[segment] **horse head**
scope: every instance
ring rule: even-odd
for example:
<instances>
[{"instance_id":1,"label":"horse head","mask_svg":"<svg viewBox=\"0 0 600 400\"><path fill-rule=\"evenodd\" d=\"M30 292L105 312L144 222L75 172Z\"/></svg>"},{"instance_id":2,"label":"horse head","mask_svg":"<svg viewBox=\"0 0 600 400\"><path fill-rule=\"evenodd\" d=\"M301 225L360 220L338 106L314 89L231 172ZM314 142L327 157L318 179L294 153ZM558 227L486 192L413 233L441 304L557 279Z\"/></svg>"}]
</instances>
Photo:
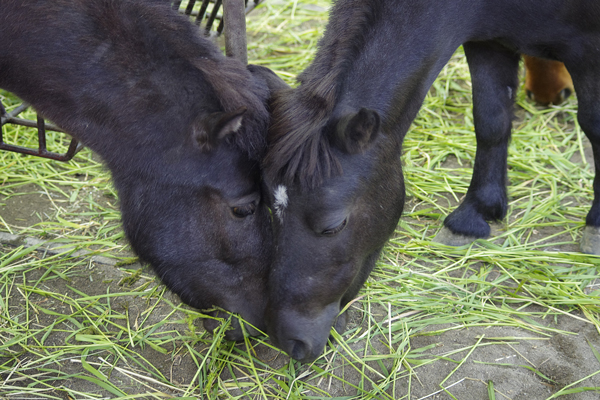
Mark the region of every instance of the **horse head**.
<instances>
[{"instance_id":1,"label":"horse head","mask_svg":"<svg viewBox=\"0 0 600 400\"><path fill-rule=\"evenodd\" d=\"M273 341L293 358L306 362L316 359L325 347L332 325L339 331L344 328L346 319L340 312L348 302L354 298L370 273L384 244L396 227L404 202L404 185L399 157L400 143L394 136L383 133L381 119L376 111L362 108L356 111L345 110L312 125L303 124L307 113L294 108L293 92L275 102L272 127L269 137L272 142L265 163L266 186L274 216L273 226L276 250L268 284L269 296L266 314L268 332Z\"/></svg>"},{"instance_id":2,"label":"horse head","mask_svg":"<svg viewBox=\"0 0 600 400\"><path fill-rule=\"evenodd\" d=\"M165 284L191 306L204 310L217 308L236 313L258 329L264 329L263 314L266 302L266 284L271 257L272 241L270 213L261 193L260 161L266 149L266 136L270 118L267 107L271 89L280 84L275 75L257 67L247 68L241 62L224 56L216 45L201 35L197 27L171 9L169 3L138 0L92 2L79 0L72 2L8 2L3 10L8 22L0 27L0 35L5 39L0 45L0 85L32 104L40 114L54 122L100 155L111 172L119 197L124 232L140 259L149 262ZM242 327L234 321L234 329L227 332L227 339L243 338ZM40 18L51 22L31 29ZM215 320L205 320L208 330L215 327ZM220 311L214 311L213 316L227 316Z\"/></svg>"}]
</instances>

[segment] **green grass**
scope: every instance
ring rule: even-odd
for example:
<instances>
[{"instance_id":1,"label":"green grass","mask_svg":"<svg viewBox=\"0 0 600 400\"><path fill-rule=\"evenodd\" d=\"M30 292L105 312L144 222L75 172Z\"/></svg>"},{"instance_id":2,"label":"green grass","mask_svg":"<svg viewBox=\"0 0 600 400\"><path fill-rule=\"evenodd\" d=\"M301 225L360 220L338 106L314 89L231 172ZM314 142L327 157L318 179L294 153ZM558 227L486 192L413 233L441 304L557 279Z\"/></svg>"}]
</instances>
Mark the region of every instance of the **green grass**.
<instances>
[{"instance_id":1,"label":"green grass","mask_svg":"<svg viewBox=\"0 0 600 400\"><path fill-rule=\"evenodd\" d=\"M351 319L347 332L333 333L338 342L329 343L321 359L303 366L276 350L265 336L234 344L224 340L223 329L212 336L201 329L201 313L186 306L162 286L147 268L134 264L120 228L117 197L106 170L87 148L67 164L4 152L0 152L0 207L20 199L40 201L33 213L16 219L0 209L0 231L45 239L72 247L66 253L52 254L33 248L3 246L0 252L0 398L94 399L99 398L321 399L331 397L355 399L482 398L465 396L469 389L490 399L514 398L508 390L519 382L506 382L501 373L512 373L523 381L538 380L549 390L542 398L577 398L600 391L599 377L600 287L598 277L600 258L577 253L577 245L592 196L593 174L584 136L575 121L576 99L549 109L534 107L520 91L509 161L509 216L494 226L494 239L459 248L450 248L431 242L443 220L467 191L475 149L469 75L463 53L459 50L437 79L405 141L403 158L408 197L404 217L359 298L349 305ZM248 20L250 62L269 66L290 83L310 63L327 17L328 1L267 1ZM536 349L567 344L576 339L583 343L585 360L579 376L564 376L549 366L561 363L534 359ZM35 134L29 129L7 125L4 130L6 142L35 145ZM118 267L95 263L91 258L98 253L125 261ZM67 142L61 134L51 134L50 145L63 151ZM17 100L1 91L2 103L9 109ZM491 370L488 380L475 376L478 368ZM92 250L90 255L76 256L79 249Z\"/></svg>"},{"instance_id":2,"label":"green grass","mask_svg":"<svg viewBox=\"0 0 600 400\"><path fill-rule=\"evenodd\" d=\"M3 204L26 197L25 202L39 201L48 205L46 209L40 209L27 221L17 218L10 226L4 219L0 219L0 227L4 230L13 233L66 240L70 243L77 243L85 247L117 251L124 247L123 234L119 226L119 217L116 192L111 183L109 174L89 149L85 148L71 161L64 163L7 152L0 152L0 194ZM37 133L31 129L14 125L6 125L4 129L4 142L37 149ZM69 142L69 137L61 133L47 132L48 147L50 151L65 152ZM14 97L6 92L0 90L0 98L8 111L20 103ZM35 115L30 109L20 117L34 119Z\"/></svg>"}]
</instances>

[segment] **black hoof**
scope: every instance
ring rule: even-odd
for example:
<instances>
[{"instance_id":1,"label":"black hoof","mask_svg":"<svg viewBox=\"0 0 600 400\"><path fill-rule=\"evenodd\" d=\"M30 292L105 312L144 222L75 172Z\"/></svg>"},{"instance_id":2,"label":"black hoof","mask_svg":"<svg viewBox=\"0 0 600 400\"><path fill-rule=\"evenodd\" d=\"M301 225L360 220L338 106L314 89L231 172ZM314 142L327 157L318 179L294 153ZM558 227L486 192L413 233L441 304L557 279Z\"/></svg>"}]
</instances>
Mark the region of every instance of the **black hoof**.
<instances>
[{"instance_id":1,"label":"black hoof","mask_svg":"<svg viewBox=\"0 0 600 400\"><path fill-rule=\"evenodd\" d=\"M580 245L580 249L582 253L597 255L600 255L600 227L585 226L581 240Z\"/></svg>"},{"instance_id":2,"label":"black hoof","mask_svg":"<svg viewBox=\"0 0 600 400\"><path fill-rule=\"evenodd\" d=\"M448 228L444 226L438 233L433 240L435 242L440 243L445 245L457 247L467 245L480 238L479 237L462 235L453 233Z\"/></svg>"}]
</instances>

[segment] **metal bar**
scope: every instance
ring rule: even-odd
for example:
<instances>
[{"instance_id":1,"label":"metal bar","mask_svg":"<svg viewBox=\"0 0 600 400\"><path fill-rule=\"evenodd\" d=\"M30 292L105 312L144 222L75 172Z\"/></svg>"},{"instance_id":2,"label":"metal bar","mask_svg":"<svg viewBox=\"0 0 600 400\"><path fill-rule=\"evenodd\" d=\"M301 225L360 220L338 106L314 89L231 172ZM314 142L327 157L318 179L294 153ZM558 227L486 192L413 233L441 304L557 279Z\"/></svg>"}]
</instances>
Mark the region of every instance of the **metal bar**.
<instances>
[{"instance_id":1,"label":"metal bar","mask_svg":"<svg viewBox=\"0 0 600 400\"><path fill-rule=\"evenodd\" d=\"M245 13L247 14L251 12L262 0L249 0L251 1L246 0L245 2L246 4Z\"/></svg>"},{"instance_id":2,"label":"metal bar","mask_svg":"<svg viewBox=\"0 0 600 400\"><path fill-rule=\"evenodd\" d=\"M38 126L37 122L35 121L19 118L14 117L6 118L3 117L0 125L5 125L3 124L10 123L28 127L37 128ZM45 129L48 131L54 131L58 132L67 133L57 126L51 123L45 123Z\"/></svg>"},{"instance_id":3,"label":"metal bar","mask_svg":"<svg viewBox=\"0 0 600 400\"><path fill-rule=\"evenodd\" d=\"M48 151L46 144L46 131L51 130L59 132L65 131L52 124L45 122L43 118L38 115L36 121L28 120L15 117L30 106L24 102L7 114L4 108L0 103L0 150L4 150L42 157L60 161L69 161L79 151L84 147L76 139L72 139L66 153L62 154ZM29 148L5 143L3 139L3 133L1 128L5 123L10 123L38 129L38 149Z\"/></svg>"},{"instance_id":4,"label":"metal bar","mask_svg":"<svg viewBox=\"0 0 600 400\"><path fill-rule=\"evenodd\" d=\"M4 143L0 143L0 150L4 150L11 151L23 154L36 156L55 160L60 161L68 161L72 159L75 154L81 150L84 146L80 143L79 143L74 139L72 139L68 149L67 153L63 154L53 152L45 151L41 152L38 150L20 146L12 145Z\"/></svg>"},{"instance_id":5,"label":"metal bar","mask_svg":"<svg viewBox=\"0 0 600 400\"><path fill-rule=\"evenodd\" d=\"M206 24L205 34L208 36L210 33L210 29L212 26L217 16L219 9L221 6L221 0L216 0L211 12L211 13Z\"/></svg>"},{"instance_id":6,"label":"metal bar","mask_svg":"<svg viewBox=\"0 0 600 400\"><path fill-rule=\"evenodd\" d=\"M248 63L247 50L246 25L245 14L245 7L244 0L223 0L223 13L225 40L226 55L232 57L236 58L246 64Z\"/></svg>"},{"instance_id":7,"label":"metal bar","mask_svg":"<svg viewBox=\"0 0 600 400\"><path fill-rule=\"evenodd\" d=\"M29 105L28 103L22 103L22 104L18 106L10 112L7 113L3 106L2 106L0 102L0 125L4 125L4 124L12 121L13 120L21 120L15 117L30 106Z\"/></svg>"},{"instance_id":8,"label":"metal bar","mask_svg":"<svg viewBox=\"0 0 600 400\"><path fill-rule=\"evenodd\" d=\"M71 160L74 156L76 154L85 147L82 143L79 143L76 139L72 139L71 141L68 149L64 156L64 159L58 161L67 161Z\"/></svg>"},{"instance_id":9,"label":"metal bar","mask_svg":"<svg viewBox=\"0 0 600 400\"><path fill-rule=\"evenodd\" d=\"M197 0L190 0L188 3L187 7L184 13L186 14L184 15L190 15L195 4L195 1Z\"/></svg>"},{"instance_id":10,"label":"metal bar","mask_svg":"<svg viewBox=\"0 0 600 400\"><path fill-rule=\"evenodd\" d=\"M199 25L200 25L206 13L208 7L209 1L210 0L203 0L199 11L196 20L196 24Z\"/></svg>"},{"instance_id":11,"label":"metal bar","mask_svg":"<svg viewBox=\"0 0 600 400\"><path fill-rule=\"evenodd\" d=\"M46 144L46 137L45 124L43 118L38 115L37 118L38 137L39 149L39 153L43 153L47 151Z\"/></svg>"},{"instance_id":12,"label":"metal bar","mask_svg":"<svg viewBox=\"0 0 600 400\"><path fill-rule=\"evenodd\" d=\"M38 123L35 121L19 118L16 117L30 106L28 103L24 102L11 111L7 113L0 102L0 127L7 123L10 123L34 128L38 127ZM45 123L45 130L61 132L65 133L65 131L53 124L49 123Z\"/></svg>"},{"instance_id":13,"label":"metal bar","mask_svg":"<svg viewBox=\"0 0 600 400\"><path fill-rule=\"evenodd\" d=\"M222 17L219 24L219 26L217 28L217 34L220 35L223 33L224 27L224 21Z\"/></svg>"}]
</instances>

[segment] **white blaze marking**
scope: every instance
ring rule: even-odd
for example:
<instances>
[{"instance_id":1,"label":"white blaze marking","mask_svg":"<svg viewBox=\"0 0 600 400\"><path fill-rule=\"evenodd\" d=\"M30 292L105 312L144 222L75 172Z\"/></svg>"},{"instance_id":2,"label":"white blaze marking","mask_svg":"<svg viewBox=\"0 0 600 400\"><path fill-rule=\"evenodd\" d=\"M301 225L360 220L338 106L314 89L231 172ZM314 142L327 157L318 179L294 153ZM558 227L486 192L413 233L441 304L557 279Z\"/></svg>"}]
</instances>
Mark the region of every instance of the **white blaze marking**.
<instances>
[{"instance_id":1,"label":"white blaze marking","mask_svg":"<svg viewBox=\"0 0 600 400\"><path fill-rule=\"evenodd\" d=\"M512 93L513 91L511 87L507 87L508 89L508 95L509 99L512 99Z\"/></svg>"},{"instance_id":2,"label":"white blaze marking","mask_svg":"<svg viewBox=\"0 0 600 400\"><path fill-rule=\"evenodd\" d=\"M283 212L288 205L288 201L287 188L282 185L278 185L274 192L274 207L276 216L282 221L283 216Z\"/></svg>"}]
</instances>

